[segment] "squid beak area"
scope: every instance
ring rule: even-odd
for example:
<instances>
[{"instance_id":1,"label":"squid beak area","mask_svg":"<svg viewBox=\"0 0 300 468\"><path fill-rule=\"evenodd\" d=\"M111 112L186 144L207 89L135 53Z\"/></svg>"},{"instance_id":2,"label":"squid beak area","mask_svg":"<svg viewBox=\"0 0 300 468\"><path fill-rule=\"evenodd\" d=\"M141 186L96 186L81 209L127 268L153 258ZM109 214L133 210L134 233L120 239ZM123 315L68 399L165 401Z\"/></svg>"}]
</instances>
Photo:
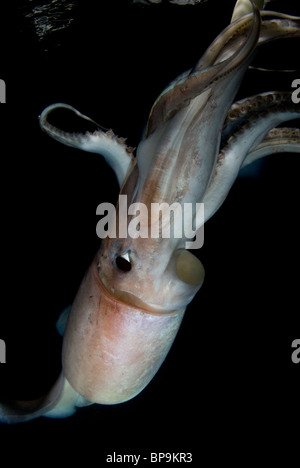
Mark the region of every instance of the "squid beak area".
<instances>
[{"instance_id":1,"label":"squid beak area","mask_svg":"<svg viewBox=\"0 0 300 468\"><path fill-rule=\"evenodd\" d=\"M114 297L103 285L98 274L96 260L86 275L80 287L71 310L64 338L62 356L63 370L72 387L82 396L92 402L102 404L116 404L129 400L143 390L154 376L164 360L175 338L184 314L184 310L167 313L154 313L126 302L118 297Z\"/></svg>"}]
</instances>

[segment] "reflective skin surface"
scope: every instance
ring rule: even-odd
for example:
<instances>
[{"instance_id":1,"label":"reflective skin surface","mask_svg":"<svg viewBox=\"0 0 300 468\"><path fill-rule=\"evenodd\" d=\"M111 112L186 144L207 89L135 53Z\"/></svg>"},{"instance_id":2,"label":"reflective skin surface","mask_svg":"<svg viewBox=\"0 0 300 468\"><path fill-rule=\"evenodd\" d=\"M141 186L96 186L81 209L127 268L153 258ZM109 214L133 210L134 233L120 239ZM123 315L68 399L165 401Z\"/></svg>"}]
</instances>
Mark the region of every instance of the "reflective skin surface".
<instances>
[{"instance_id":1,"label":"reflective skin surface","mask_svg":"<svg viewBox=\"0 0 300 468\"><path fill-rule=\"evenodd\" d=\"M273 127L299 117L299 107L291 101L291 92L271 92L253 96L232 104L246 70L257 47L276 38L297 37L300 33L299 19L273 13L261 12L252 4L253 12L239 18L219 35L193 69L183 74L168 86L154 103L143 138L137 148L135 159L130 148L110 131L106 132L97 129L94 133L74 134L59 130L49 122L50 113L61 108L79 114L72 108L60 103L44 110L40 118L41 127L54 138L68 145L103 155L116 174L122 194L127 194L131 203L143 203L148 207L155 202L204 202L206 221L217 211L225 199L241 168L266 155L280 151L299 152L299 131L290 129L275 131ZM182 250L185 239L128 239L105 239L82 283L70 312L64 337L63 352L63 373L47 397L31 404L2 405L1 418L5 423L26 420L42 415L61 417L72 415L76 407L92 403L113 404L125 401L133 397L145 387L159 368L170 348L181 323L185 308L202 285L204 273L201 263L192 254ZM130 262L130 271L124 271L115 260L120 257ZM196 279L184 274L192 268ZM85 120L91 120L81 114Z\"/></svg>"}]
</instances>

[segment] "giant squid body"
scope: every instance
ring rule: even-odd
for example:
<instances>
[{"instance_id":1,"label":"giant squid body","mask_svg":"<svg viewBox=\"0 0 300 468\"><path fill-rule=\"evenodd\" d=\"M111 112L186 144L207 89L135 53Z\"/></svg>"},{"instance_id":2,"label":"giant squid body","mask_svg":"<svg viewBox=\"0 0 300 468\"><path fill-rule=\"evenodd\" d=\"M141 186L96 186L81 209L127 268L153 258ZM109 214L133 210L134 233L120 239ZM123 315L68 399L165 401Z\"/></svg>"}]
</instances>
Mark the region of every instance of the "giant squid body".
<instances>
[{"instance_id":1,"label":"giant squid body","mask_svg":"<svg viewBox=\"0 0 300 468\"><path fill-rule=\"evenodd\" d=\"M111 131L104 132L95 125L95 133L76 134L64 132L51 124L48 118L51 113L62 108L84 119L91 120L67 104L54 104L45 109L40 116L40 126L50 136L67 145L100 154L114 170L120 186L120 194L127 196L128 204L142 204L150 209L152 203L181 204L204 203L204 222L209 219L223 203L241 168L264 156L279 152L300 152L300 130L295 128L277 127L286 121L298 118L300 114L300 105L292 101L292 91L263 93L233 103L241 82L257 48L267 42L286 37L300 37L300 18L268 11L260 11L252 0L237 3L248 8L248 13L237 9L232 22L213 42L193 68L175 79L161 94L153 105L143 137L135 152ZM1 422L14 422L25 421L42 415L52 417L66 417L72 415L77 408L91 403L116 404L129 400L143 390L158 370L167 355L182 321L186 308L203 283L204 271L202 264L191 252L185 249L187 239L183 236L159 237L105 237L83 280L70 311L65 312L60 319L60 329L64 335L62 353L62 374L46 396L32 402L1 402L0 407ZM196 210L191 210L189 222L199 230L203 221L198 222ZM143 216L139 218L140 228L151 223L151 218ZM174 232L182 232L182 226L173 225Z\"/></svg>"}]
</instances>

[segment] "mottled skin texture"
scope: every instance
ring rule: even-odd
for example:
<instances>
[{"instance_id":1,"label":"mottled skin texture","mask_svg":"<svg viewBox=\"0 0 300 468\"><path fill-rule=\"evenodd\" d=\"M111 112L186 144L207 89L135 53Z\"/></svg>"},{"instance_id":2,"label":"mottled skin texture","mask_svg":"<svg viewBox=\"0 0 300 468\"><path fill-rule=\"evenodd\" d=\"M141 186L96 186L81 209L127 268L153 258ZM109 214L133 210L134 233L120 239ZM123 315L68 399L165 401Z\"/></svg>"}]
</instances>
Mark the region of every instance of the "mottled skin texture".
<instances>
[{"instance_id":1,"label":"mottled skin texture","mask_svg":"<svg viewBox=\"0 0 300 468\"><path fill-rule=\"evenodd\" d=\"M72 313L65 334L63 350L63 364L65 375L77 392L89 400L97 403L108 404L118 403L133 397L146 386L165 358L174 339L184 314L184 310L160 314L156 314L152 311L131 305L110 295L101 282L98 273L98 261L96 257L81 285L72 309ZM86 311L82 317L82 310ZM91 364L87 365L90 360Z\"/></svg>"}]
</instances>

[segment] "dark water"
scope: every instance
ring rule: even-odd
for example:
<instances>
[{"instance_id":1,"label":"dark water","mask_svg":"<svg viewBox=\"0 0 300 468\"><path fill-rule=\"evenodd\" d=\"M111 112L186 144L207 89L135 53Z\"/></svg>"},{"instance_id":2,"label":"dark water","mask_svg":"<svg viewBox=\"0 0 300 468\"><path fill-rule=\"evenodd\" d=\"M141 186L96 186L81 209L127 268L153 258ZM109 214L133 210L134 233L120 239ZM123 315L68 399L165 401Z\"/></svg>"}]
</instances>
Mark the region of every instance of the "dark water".
<instances>
[{"instance_id":1,"label":"dark water","mask_svg":"<svg viewBox=\"0 0 300 468\"><path fill-rule=\"evenodd\" d=\"M137 146L153 102L165 86L180 73L193 66L212 40L229 23L233 2L207 2L190 8L164 4L147 6L125 1L35 1L14 2L14 12L2 10L0 22L2 50L0 76L6 83L6 103L0 106L1 130L1 183L2 233L1 254L3 302L0 319L0 338L6 342L7 364L0 364L0 396L20 399L37 397L47 390L60 371L60 340L55 329L55 322L61 310L72 302L82 277L100 243L95 232L97 204L115 201L119 191L114 175L100 157L62 146L48 138L39 128L38 116L46 105L56 102L67 102L121 136L128 137L128 145ZM206 269L206 282L189 308L174 346L162 368L147 389L133 401L114 407L96 406L81 410L72 418L60 421L42 418L19 426L0 426L1 453L7 447L18 447L10 456L17 461L36 457L36 446L40 446L46 459L63 446L64 462L83 454L99 466L104 466L106 454L119 450L129 453L168 451L192 452L196 467L207 453L214 461L221 453L223 460L236 460L235 445L243 446L244 454L255 454L263 447L266 459L277 450L264 439L269 433L277 443L290 420L299 418L298 396L300 367L291 362L291 341L300 337L298 294L299 274L298 209L299 161L296 155L273 156L250 178L238 179L222 208L206 226L204 246L198 254ZM289 89L293 79L300 74L262 73L248 72L241 94L248 95L271 89ZM299 69L299 42L288 41L284 49L271 47L257 57L257 65ZM271 2L282 11L299 15L299 2Z\"/></svg>"}]
</instances>

